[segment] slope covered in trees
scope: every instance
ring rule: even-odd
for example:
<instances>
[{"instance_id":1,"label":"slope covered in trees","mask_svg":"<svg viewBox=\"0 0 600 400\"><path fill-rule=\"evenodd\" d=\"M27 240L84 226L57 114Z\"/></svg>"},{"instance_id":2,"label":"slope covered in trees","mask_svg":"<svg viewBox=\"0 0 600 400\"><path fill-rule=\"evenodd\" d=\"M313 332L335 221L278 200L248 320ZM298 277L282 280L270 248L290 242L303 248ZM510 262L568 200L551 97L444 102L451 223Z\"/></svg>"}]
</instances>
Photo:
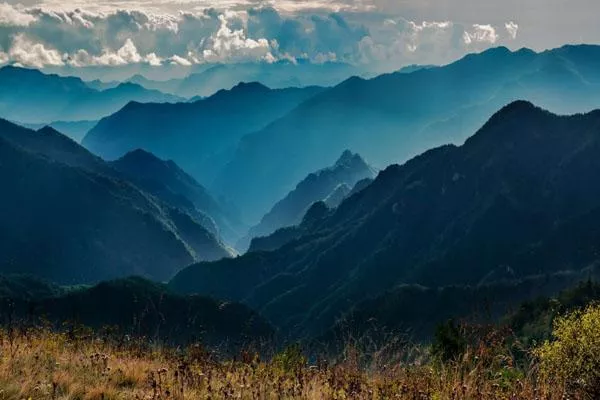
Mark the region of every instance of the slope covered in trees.
<instances>
[{"instance_id":1,"label":"slope covered in trees","mask_svg":"<svg viewBox=\"0 0 600 400\"><path fill-rule=\"evenodd\" d=\"M600 206L600 191L595 183L596 172L600 166L600 113L570 116L558 116L519 100L500 110L472 137L462 146L445 146L428 151L404 164L388 167L365 189L345 200L336 210L298 238L275 251L251 253L237 259L191 266L178 274L171 282L172 287L183 292L201 293L245 301L278 326L300 335L314 333L326 329L354 304L402 284L418 284L431 287L486 284L506 279L521 279L532 275L584 268L597 260L598 222Z\"/></svg>"},{"instance_id":2,"label":"slope covered in trees","mask_svg":"<svg viewBox=\"0 0 600 400\"><path fill-rule=\"evenodd\" d=\"M182 210L173 208L119 176L113 168L71 140L50 128L33 131L0 120L0 176L3 194L0 199L0 271L5 272L31 273L59 282L79 283L137 274L159 280L166 280L186 265L199 260L214 260L231 255L213 235Z\"/></svg>"}]
</instances>

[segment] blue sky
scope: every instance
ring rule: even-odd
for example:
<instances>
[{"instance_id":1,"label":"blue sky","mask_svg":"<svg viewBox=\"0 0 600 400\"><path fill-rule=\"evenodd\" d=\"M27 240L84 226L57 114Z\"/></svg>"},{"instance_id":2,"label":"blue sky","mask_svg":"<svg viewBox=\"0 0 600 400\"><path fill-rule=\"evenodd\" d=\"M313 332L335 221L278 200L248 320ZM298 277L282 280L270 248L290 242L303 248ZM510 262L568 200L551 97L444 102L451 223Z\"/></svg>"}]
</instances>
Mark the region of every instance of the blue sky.
<instances>
[{"instance_id":1,"label":"blue sky","mask_svg":"<svg viewBox=\"0 0 600 400\"><path fill-rule=\"evenodd\" d=\"M598 0L479 0L290 0L265 2L248 0L139 0L135 1L77 0L68 2L55 0L21 0L0 3L0 63L10 62L33 67L50 67L121 66L129 64L170 65L186 66L216 62L233 63L251 61L272 62L283 59L292 61L302 59L317 63L332 61L343 62L378 70L392 70L408 64L440 64L449 62L468 53L499 45L515 48L528 47L538 50L559 46L566 43L600 43L600 26L597 22L600 6Z\"/></svg>"}]
</instances>

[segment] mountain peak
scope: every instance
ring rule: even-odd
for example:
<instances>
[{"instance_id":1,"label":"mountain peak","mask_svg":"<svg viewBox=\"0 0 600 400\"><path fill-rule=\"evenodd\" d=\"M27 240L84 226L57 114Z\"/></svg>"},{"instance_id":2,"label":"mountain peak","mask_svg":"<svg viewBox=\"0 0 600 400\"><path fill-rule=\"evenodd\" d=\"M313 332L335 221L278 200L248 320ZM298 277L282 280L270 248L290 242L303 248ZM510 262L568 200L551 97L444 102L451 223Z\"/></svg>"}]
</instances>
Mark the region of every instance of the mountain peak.
<instances>
[{"instance_id":1,"label":"mountain peak","mask_svg":"<svg viewBox=\"0 0 600 400\"><path fill-rule=\"evenodd\" d=\"M60 132L48 125L47 125L37 130L38 133L46 135L63 135Z\"/></svg>"},{"instance_id":2,"label":"mountain peak","mask_svg":"<svg viewBox=\"0 0 600 400\"><path fill-rule=\"evenodd\" d=\"M139 148L126 153L119 161L140 163L148 165L149 164L162 164L165 162L153 154L143 149Z\"/></svg>"},{"instance_id":3,"label":"mountain peak","mask_svg":"<svg viewBox=\"0 0 600 400\"><path fill-rule=\"evenodd\" d=\"M61 132L52 127L48 125L47 125L35 131L39 134L44 136L57 138L62 141L70 143L71 142L76 143L75 141Z\"/></svg>"},{"instance_id":4,"label":"mountain peak","mask_svg":"<svg viewBox=\"0 0 600 400\"><path fill-rule=\"evenodd\" d=\"M495 55L503 55L512 53L512 51L505 46L500 46L496 47L493 47L489 49L483 51L481 54Z\"/></svg>"},{"instance_id":5,"label":"mountain peak","mask_svg":"<svg viewBox=\"0 0 600 400\"><path fill-rule=\"evenodd\" d=\"M124 89L131 90L135 90L142 89L144 88L140 85L134 82L128 81L124 81L126 82L122 82L116 87L117 89L126 90Z\"/></svg>"},{"instance_id":6,"label":"mountain peak","mask_svg":"<svg viewBox=\"0 0 600 400\"><path fill-rule=\"evenodd\" d=\"M343 166L347 166L353 164L358 164L358 163L367 165L366 164L366 163L362 157L357 153L353 153L349 150L345 150L335 164L335 167Z\"/></svg>"},{"instance_id":7,"label":"mountain peak","mask_svg":"<svg viewBox=\"0 0 600 400\"><path fill-rule=\"evenodd\" d=\"M538 107L529 101L525 100L517 100L506 105L493 115L490 121L495 119L504 118L511 115L524 113L528 113L534 111L542 111L542 109Z\"/></svg>"},{"instance_id":8,"label":"mountain peak","mask_svg":"<svg viewBox=\"0 0 600 400\"><path fill-rule=\"evenodd\" d=\"M505 106L493 115L476 133L465 142L465 145L482 144L486 146L497 147L501 141L512 142L516 140L521 140L525 137L533 135L535 130L525 128L530 124L542 120L547 116L556 116L528 101L519 100L511 103ZM498 139L499 135L502 139Z\"/></svg>"},{"instance_id":9,"label":"mountain peak","mask_svg":"<svg viewBox=\"0 0 600 400\"><path fill-rule=\"evenodd\" d=\"M262 92L270 90L271 89L259 82L241 82L232 88L232 91L257 92Z\"/></svg>"}]
</instances>

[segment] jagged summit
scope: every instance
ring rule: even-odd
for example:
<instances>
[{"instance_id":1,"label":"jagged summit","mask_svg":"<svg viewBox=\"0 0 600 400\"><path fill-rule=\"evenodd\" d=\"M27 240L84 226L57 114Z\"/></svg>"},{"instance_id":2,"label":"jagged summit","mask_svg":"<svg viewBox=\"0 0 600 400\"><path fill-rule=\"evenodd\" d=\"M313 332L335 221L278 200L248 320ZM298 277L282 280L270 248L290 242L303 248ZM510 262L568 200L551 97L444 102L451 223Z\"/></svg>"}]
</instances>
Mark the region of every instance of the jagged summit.
<instances>
[{"instance_id":1,"label":"jagged summit","mask_svg":"<svg viewBox=\"0 0 600 400\"><path fill-rule=\"evenodd\" d=\"M346 166L368 166L367 162L357 153L353 153L349 150L345 150L335 164L335 167Z\"/></svg>"},{"instance_id":2,"label":"jagged summit","mask_svg":"<svg viewBox=\"0 0 600 400\"><path fill-rule=\"evenodd\" d=\"M350 150L345 150L340 157L336 162L335 165L340 165L345 164L351 161L354 157L359 155L357 154L352 153Z\"/></svg>"},{"instance_id":3,"label":"jagged summit","mask_svg":"<svg viewBox=\"0 0 600 400\"><path fill-rule=\"evenodd\" d=\"M360 155L346 149L333 165L310 174L304 179L285 197L275 204L268 213L264 215L259 224L250 229L249 234L237 243L238 250L246 250L252 238L269 235L284 227L288 227L300 224L307 212L315 202L321 202L333 208L337 207L350 192L352 187L365 178L372 179L375 175L374 169L366 163Z\"/></svg>"}]
</instances>

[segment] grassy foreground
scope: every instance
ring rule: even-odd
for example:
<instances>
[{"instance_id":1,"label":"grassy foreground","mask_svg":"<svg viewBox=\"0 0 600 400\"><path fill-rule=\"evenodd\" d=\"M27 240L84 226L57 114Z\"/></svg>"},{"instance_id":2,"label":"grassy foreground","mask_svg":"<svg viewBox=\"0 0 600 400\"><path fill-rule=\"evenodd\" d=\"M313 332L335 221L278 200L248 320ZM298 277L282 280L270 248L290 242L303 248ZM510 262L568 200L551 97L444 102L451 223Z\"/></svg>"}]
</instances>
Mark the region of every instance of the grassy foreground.
<instances>
[{"instance_id":1,"label":"grassy foreground","mask_svg":"<svg viewBox=\"0 0 600 400\"><path fill-rule=\"evenodd\" d=\"M386 364L381 360L372 362L368 367L360 367L358 351L348 350L342 360L332 366L320 361L310 366L295 346L265 362L250 354L241 354L238 361L217 362L199 347L177 350L151 348L139 342L120 342L39 330L20 331L5 330L0 333L0 399L424 399L563 399L567 387L563 384L542 379L535 364L529 364L523 369L516 367L514 359L500 336L492 332L476 345L468 348L456 361L442 362L428 360L427 356L407 364L398 362ZM574 393L570 398L583 398Z\"/></svg>"}]
</instances>

